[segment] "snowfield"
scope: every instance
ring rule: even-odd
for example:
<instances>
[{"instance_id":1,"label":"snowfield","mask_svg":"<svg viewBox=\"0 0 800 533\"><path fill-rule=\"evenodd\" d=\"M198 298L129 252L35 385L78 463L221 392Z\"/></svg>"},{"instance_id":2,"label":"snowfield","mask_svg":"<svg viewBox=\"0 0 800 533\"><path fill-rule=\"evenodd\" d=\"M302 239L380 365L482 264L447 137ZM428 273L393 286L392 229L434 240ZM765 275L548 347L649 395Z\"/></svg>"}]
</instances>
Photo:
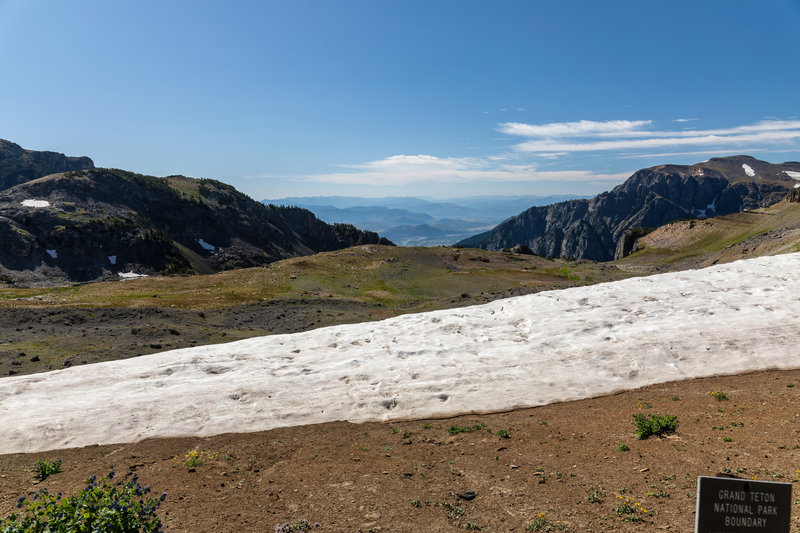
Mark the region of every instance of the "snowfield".
<instances>
[{"instance_id":1,"label":"snowfield","mask_svg":"<svg viewBox=\"0 0 800 533\"><path fill-rule=\"evenodd\" d=\"M227 344L190 348L39 374L0 378L0 453L29 452L94 444L128 442L154 437L258 431L283 426L339 420L363 421L436 416L506 409L588 397L654 383L761 369L800 367L797 339L800 325L800 253L748 260L694 271L667 274L513 298L473 307L396 317L385 321L329 327L303 333L254 338Z\"/></svg>"},{"instance_id":2,"label":"snowfield","mask_svg":"<svg viewBox=\"0 0 800 533\"><path fill-rule=\"evenodd\" d=\"M26 207L41 208L48 207L51 205L49 201L43 200L30 199L26 199L21 202L21 206L22 205Z\"/></svg>"}]
</instances>

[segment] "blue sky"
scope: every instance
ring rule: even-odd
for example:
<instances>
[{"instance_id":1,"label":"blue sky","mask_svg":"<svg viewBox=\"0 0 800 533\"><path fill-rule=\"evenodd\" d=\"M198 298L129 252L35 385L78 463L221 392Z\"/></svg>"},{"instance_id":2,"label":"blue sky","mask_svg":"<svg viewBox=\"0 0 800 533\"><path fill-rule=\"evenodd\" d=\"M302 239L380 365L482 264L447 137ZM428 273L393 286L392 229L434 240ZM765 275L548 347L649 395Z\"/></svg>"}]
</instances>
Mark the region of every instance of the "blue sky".
<instances>
[{"instance_id":1,"label":"blue sky","mask_svg":"<svg viewBox=\"0 0 800 533\"><path fill-rule=\"evenodd\" d=\"M594 194L610 188L639 168L665 163L691 164L716 156L745 153L773 162L800 159L800 0L632 1L304 1L0 0L0 136L28 148L91 156L97 164L161 176L175 173L224 180L256 199L318 195L457 197L484 194Z\"/></svg>"}]
</instances>

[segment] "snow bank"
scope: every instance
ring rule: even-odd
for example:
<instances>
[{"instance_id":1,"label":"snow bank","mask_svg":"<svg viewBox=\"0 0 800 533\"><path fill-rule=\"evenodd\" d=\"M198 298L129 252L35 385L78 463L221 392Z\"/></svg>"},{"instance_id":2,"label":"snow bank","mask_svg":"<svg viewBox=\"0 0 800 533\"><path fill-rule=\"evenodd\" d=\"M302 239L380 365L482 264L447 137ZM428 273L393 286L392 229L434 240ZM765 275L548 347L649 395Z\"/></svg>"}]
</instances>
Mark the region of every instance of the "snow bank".
<instances>
[{"instance_id":1,"label":"snow bank","mask_svg":"<svg viewBox=\"0 0 800 533\"><path fill-rule=\"evenodd\" d=\"M197 241L200 246L204 249L213 253L214 253L216 248L215 246L208 243L204 240L202 238L198 238Z\"/></svg>"},{"instance_id":2,"label":"snow bank","mask_svg":"<svg viewBox=\"0 0 800 533\"><path fill-rule=\"evenodd\" d=\"M784 171L788 176L796 180L800 180L800 172L790 171Z\"/></svg>"},{"instance_id":3,"label":"snow bank","mask_svg":"<svg viewBox=\"0 0 800 533\"><path fill-rule=\"evenodd\" d=\"M131 271L123 273L123 272L118 273L119 277L123 278L124 279L136 279L146 277L148 277L148 275L135 273L132 271Z\"/></svg>"},{"instance_id":4,"label":"snow bank","mask_svg":"<svg viewBox=\"0 0 800 533\"><path fill-rule=\"evenodd\" d=\"M51 205L49 201L43 200L30 199L26 199L21 202L22 205L28 207L41 208L48 207Z\"/></svg>"},{"instance_id":5,"label":"snow bank","mask_svg":"<svg viewBox=\"0 0 800 533\"><path fill-rule=\"evenodd\" d=\"M742 164L742 168L743 168L747 176L751 177L755 177L755 172L750 166L746 164Z\"/></svg>"},{"instance_id":6,"label":"snow bank","mask_svg":"<svg viewBox=\"0 0 800 533\"><path fill-rule=\"evenodd\" d=\"M368 421L498 410L587 397L659 382L769 368L800 368L796 343L800 322L800 254L753 259L700 270L668 274L524 296L473 307L402 316L378 322L329 327L303 333L255 338L225 344L176 350L119 361L75 367L48 373L0 378L0 419L3 429L0 453L27 452L100 443L128 442L150 437L244 432L336 420Z\"/></svg>"}]
</instances>

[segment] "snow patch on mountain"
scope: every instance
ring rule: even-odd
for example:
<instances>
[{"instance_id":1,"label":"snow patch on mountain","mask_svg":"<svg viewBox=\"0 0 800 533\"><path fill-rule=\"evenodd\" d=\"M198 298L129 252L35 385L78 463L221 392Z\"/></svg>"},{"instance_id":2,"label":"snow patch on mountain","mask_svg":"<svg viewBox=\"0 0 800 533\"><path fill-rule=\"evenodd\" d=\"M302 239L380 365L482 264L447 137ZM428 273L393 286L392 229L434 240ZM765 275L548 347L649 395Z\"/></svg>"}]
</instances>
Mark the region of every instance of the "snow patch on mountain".
<instances>
[{"instance_id":1,"label":"snow patch on mountain","mask_svg":"<svg viewBox=\"0 0 800 533\"><path fill-rule=\"evenodd\" d=\"M22 205L26 207L41 208L48 207L51 205L49 201L45 200L26 199L21 202Z\"/></svg>"}]
</instances>

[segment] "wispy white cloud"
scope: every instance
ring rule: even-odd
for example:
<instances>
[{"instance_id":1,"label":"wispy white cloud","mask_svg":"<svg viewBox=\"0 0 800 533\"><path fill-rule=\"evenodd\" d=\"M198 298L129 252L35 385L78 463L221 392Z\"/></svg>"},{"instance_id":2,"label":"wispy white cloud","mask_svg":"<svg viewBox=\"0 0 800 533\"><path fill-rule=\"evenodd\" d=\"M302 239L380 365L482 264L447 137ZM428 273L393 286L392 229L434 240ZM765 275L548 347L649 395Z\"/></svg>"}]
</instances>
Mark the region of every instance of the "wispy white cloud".
<instances>
[{"instance_id":1,"label":"wispy white cloud","mask_svg":"<svg viewBox=\"0 0 800 533\"><path fill-rule=\"evenodd\" d=\"M694 121L699 120L696 118L677 118L679 119L674 119L673 122L677 122L682 123Z\"/></svg>"},{"instance_id":2,"label":"wispy white cloud","mask_svg":"<svg viewBox=\"0 0 800 533\"><path fill-rule=\"evenodd\" d=\"M444 158L422 155L397 155L366 163L346 166L347 171L303 176L302 180L329 184L383 186L401 186L430 183L451 184L483 182L538 182L547 181L609 183L617 183L628 177L630 173L604 174L580 170L550 171L542 171L529 164L516 164L508 162L507 158L492 157L482 158Z\"/></svg>"},{"instance_id":3,"label":"wispy white cloud","mask_svg":"<svg viewBox=\"0 0 800 533\"><path fill-rule=\"evenodd\" d=\"M549 123L536 125L513 122L500 124L499 131L508 134L529 137L554 138L573 137L581 137L594 134L605 134L622 136L627 135L644 125L651 124L649 120L636 121L620 120L601 122L585 120L574 122Z\"/></svg>"},{"instance_id":4,"label":"wispy white cloud","mask_svg":"<svg viewBox=\"0 0 800 533\"><path fill-rule=\"evenodd\" d=\"M499 129L506 133L532 139L516 145L514 149L521 152L544 153L550 154L558 152L571 153L578 152L632 150L687 146L692 147L707 146L736 148L746 144L763 146L779 143L787 143L800 139L800 120L769 120L754 124L722 129L667 131L653 131L641 129L652 121L619 121L597 122L587 121L533 125L514 123L501 124Z\"/></svg>"}]
</instances>

